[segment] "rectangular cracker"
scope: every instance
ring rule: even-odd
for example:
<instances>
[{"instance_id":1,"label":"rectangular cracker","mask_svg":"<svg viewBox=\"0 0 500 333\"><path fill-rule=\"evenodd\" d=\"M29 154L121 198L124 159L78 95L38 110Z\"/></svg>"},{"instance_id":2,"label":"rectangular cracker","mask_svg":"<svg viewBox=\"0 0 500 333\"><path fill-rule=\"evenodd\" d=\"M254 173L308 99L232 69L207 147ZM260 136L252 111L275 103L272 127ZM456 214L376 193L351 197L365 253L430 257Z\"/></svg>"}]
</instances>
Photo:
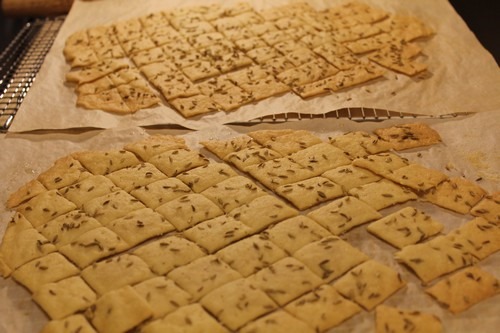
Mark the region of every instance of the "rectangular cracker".
<instances>
[{"instance_id":1,"label":"rectangular cracker","mask_svg":"<svg viewBox=\"0 0 500 333\"><path fill-rule=\"evenodd\" d=\"M119 190L94 199L93 199L85 203L82 207L86 214L96 219L104 225L115 219L122 217L131 212L146 207L138 200L123 190Z\"/></svg>"},{"instance_id":2,"label":"rectangular cracker","mask_svg":"<svg viewBox=\"0 0 500 333\"><path fill-rule=\"evenodd\" d=\"M154 156L159 154L170 150L181 149L188 149L183 138L179 136L167 135L153 135L145 138L141 140L125 145L124 149L133 153L140 157L144 161L148 161Z\"/></svg>"},{"instance_id":3,"label":"rectangular cracker","mask_svg":"<svg viewBox=\"0 0 500 333\"><path fill-rule=\"evenodd\" d=\"M161 205L191 192L190 188L177 178L168 178L166 179L162 179L144 186L136 188L130 192L130 194L140 200L145 205L150 208L155 209Z\"/></svg>"},{"instance_id":4,"label":"rectangular cracker","mask_svg":"<svg viewBox=\"0 0 500 333\"><path fill-rule=\"evenodd\" d=\"M60 193L67 199L74 203L79 209L87 202L93 199L110 193L120 189L109 179L101 175L87 177L80 182L61 189L60 188Z\"/></svg>"},{"instance_id":5,"label":"rectangular cracker","mask_svg":"<svg viewBox=\"0 0 500 333\"><path fill-rule=\"evenodd\" d=\"M349 164L350 165L344 165L327 171L322 174L322 176L333 181L335 183L341 185L343 189L347 192L351 189L362 185L378 181L382 178L368 170Z\"/></svg>"},{"instance_id":6,"label":"rectangular cracker","mask_svg":"<svg viewBox=\"0 0 500 333\"><path fill-rule=\"evenodd\" d=\"M445 174L437 170L433 169L427 168L419 164L412 164L414 163L404 166L394 171L390 174L385 177L397 183L410 188L417 191L427 191L432 188L434 188L439 184L444 181L448 178Z\"/></svg>"},{"instance_id":7,"label":"rectangular cracker","mask_svg":"<svg viewBox=\"0 0 500 333\"><path fill-rule=\"evenodd\" d=\"M241 88L251 94L252 98L256 101L262 100L272 96L279 95L283 94L291 90L286 84L279 81L273 76L267 76L267 77L253 81L241 84Z\"/></svg>"},{"instance_id":8,"label":"rectangular cracker","mask_svg":"<svg viewBox=\"0 0 500 333\"><path fill-rule=\"evenodd\" d=\"M351 189L348 193L353 196L363 201L375 209L379 210L404 202L417 199L417 195L410 190L386 179L382 179L376 182L366 184Z\"/></svg>"},{"instance_id":9,"label":"rectangular cracker","mask_svg":"<svg viewBox=\"0 0 500 333\"><path fill-rule=\"evenodd\" d=\"M401 150L432 145L441 142L441 137L436 131L429 126L423 123L411 123L409 124L398 125L385 128L376 129L374 133L383 140L389 142L395 150Z\"/></svg>"},{"instance_id":10,"label":"rectangular cracker","mask_svg":"<svg viewBox=\"0 0 500 333\"><path fill-rule=\"evenodd\" d=\"M27 202L19 206L16 211L24 215L24 216L35 228L43 225L59 216L76 209L76 205L63 197L57 190L52 190L50 191L43 192L32 198Z\"/></svg>"},{"instance_id":11,"label":"rectangular cracker","mask_svg":"<svg viewBox=\"0 0 500 333\"><path fill-rule=\"evenodd\" d=\"M472 208L470 212L473 216L482 217L486 219L491 222L500 223L500 192L496 192L491 194L486 195L483 199Z\"/></svg>"},{"instance_id":12,"label":"rectangular cracker","mask_svg":"<svg viewBox=\"0 0 500 333\"><path fill-rule=\"evenodd\" d=\"M253 137L263 145L279 153L284 156L292 154L315 145L322 144L322 140L317 136L310 132L305 130L286 131L280 132L262 130L260 131L252 132L247 134ZM334 151L322 145L302 153L306 155L309 153L316 154L321 154L326 152L335 155ZM307 158L307 156L302 156L302 158ZM267 140L264 138L270 138Z\"/></svg>"},{"instance_id":13,"label":"rectangular cracker","mask_svg":"<svg viewBox=\"0 0 500 333\"><path fill-rule=\"evenodd\" d=\"M167 176L160 171L153 165L149 163L143 163L115 171L106 175L115 185L128 192L129 192L139 187L144 186L159 180L167 178Z\"/></svg>"},{"instance_id":14,"label":"rectangular cracker","mask_svg":"<svg viewBox=\"0 0 500 333\"><path fill-rule=\"evenodd\" d=\"M112 88L112 89L103 91L93 94L88 94L84 95L80 94L77 97L76 105L87 109L94 110L102 110L122 114L132 113L132 111L127 105L121 96L117 88Z\"/></svg>"},{"instance_id":15,"label":"rectangular cracker","mask_svg":"<svg viewBox=\"0 0 500 333\"><path fill-rule=\"evenodd\" d=\"M382 154L371 155L360 158L358 158L353 161L353 165L359 167L366 169L376 174L384 177L390 174L396 170L409 164L407 160L393 153L380 153Z\"/></svg>"},{"instance_id":16,"label":"rectangular cracker","mask_svg":"<svg viewBox=\"0 0 500 333\"><path fill-rule=\"evenodd\" d=\"M241 333L268 332L279 333L283 333L292 332L296 330L303 333L314 333L315 331L312 327L283 310L277 310L268 315L262 317L250 323L241 329Z\"/></svg>"},{"instance_id":17,"label":"rectangular cracker","mask_svg":"<svg viewBox=\"0 0 500 333\"><path fill-rule=\"evenodd\" d=\"M184 116L189 118L198 115L212 112L216 112L221 110L221 106L215 103L210 97L203 95L198 94L188 97L181 97L174 99L170 102L174 109L176 110Z\"/></svg>"},{"instance_id":18,"label":"rectangular cracker","mask_svg":"<svg viewBox=\"0 0 500 333\"><path fill-rule=\"evenodd\" d=\"M290 157L294 161L311 170L315 175L319 175L330 169L340 166L350 164L351 160L346 155L344 151L326 142L320 142L322 143L315 144L291 154Z\"/></svg>"},{"instance_id":19,"label":"rectangular cracker","mask_svg":"<svg viewBox=\"0 0 500 333\"><path fill-rule=\"evenodd\" d=\"M43 328L41 333L64 332L63 333L75 331L80 330L80 333L96 333L95 329L91 325L87 320L83 314L75 314L59 320L52 320L47 323Z\"/></svg>"},{"instance_id":20,"label":"rectangular cracker","mask_svg":"<svg viewBox=\"0 0 500 333\"><path fill-rule=\"evenodd\" d=\"M208 164L208 160L202 155L197 151L190 150L186 149L177 149L173 150L169 150L154 156L149 160L149 163L153 164L161 171L168 176L171 177L194 168Z\"/></svg>"},{"instance_id":21,"label":"rectangular cracker","mask_svg":"<svg viewBox=\"0 0 500 333\"><path fill-rule=\"evenodd\" d=\"M443 332L443 326L440 319L432 313L408 310L385 305L379 305L375 310L375 317L376 333L380 333L387 332L387 330L398 331L404 331L408 329L413 329L419 331L430 333L439 333Z\"/></svg>"},{"instance_id":22,"label":"rectangular cracker","mask_svg":"<svg viewBox=\"0 0 500 333\"><path fill-rule=\"evenodd\" d=\"M241 171L246 171L247 166L258 164L270 160L277 158L282 157L282 155L271 149L263 147L256 146L247 148L228 154L225 158L225 160L230 162L234 165Z\"/></svg>"},{"instance_id":23,"label":"rectangular cracker","mask_svg":"<svg viewBox=\"0 0 500 333\"><path fill-rule=\"evenodd\" d=\"M133 153L123 150L111 150L107 151L86 151L74 153L71 155L87 169L95 175L103 175L123 168L132 166L141 163Z\"/></svg>"},{"instance_id":24,"label":"rectangular cracker","mask_svg":"<svg viewBox=\"0 0 500 333\"><path fill-rule=\"evenodd\" d=\"M180 179L183 182L193 190L194 192L199 193L212 186L231 177L238 175L228 164L212 162L203 166L195 168L177 175L176 178Z\"/></svg>"}]
</instances>

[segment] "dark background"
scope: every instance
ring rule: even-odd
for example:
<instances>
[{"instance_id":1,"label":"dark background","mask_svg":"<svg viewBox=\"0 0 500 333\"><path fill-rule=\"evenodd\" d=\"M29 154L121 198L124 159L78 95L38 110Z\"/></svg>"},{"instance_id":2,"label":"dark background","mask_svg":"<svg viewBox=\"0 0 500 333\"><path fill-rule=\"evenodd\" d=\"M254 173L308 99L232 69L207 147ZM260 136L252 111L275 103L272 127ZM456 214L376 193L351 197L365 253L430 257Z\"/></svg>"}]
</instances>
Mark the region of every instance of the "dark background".
<instances>
[{"instance_id":1,"label":"dark background","mask_svg":"<svg viewBox=\"0 0 500 333\"><path fill-rule=\"evenodd\" d=\"M497 8L496 0L449 0L455 9L464 20L485 48L493 55L496 60L497 64L500 64L500 13ZM15 18L5 17L0 11L0 55L17 33L29 20L28 18Z\"/></svg>"}]
</instances>

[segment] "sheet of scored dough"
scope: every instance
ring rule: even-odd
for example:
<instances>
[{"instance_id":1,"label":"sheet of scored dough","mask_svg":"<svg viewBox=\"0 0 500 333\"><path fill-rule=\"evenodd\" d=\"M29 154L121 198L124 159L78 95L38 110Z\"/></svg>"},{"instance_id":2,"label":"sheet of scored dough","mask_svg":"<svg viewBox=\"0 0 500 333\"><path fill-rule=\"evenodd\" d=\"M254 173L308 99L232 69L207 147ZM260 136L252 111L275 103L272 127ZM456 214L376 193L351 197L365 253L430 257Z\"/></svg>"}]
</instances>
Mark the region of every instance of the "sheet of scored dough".
<instances>
[{"instance_id":1,"label":"sheet of scored dough","mask_svg":"<svg viewBox=\"0 0 500 333\"><path fill-rule=\"evenodd\" d=\"M0 163L6 171L0 177L0 185L3 190L0 194L0 238L5 231L6 223L13 214L4 207L8 195L52 165L55 160L72 152L90 149L115 149L151 134L165 134L182 135L191 149L200 149L199 141L210 139L224 139L261 129L302 129L309 130L323 139L352 130L361 130L369 132L375 129L410 122L405 119L393 119L386 122L357 122L330 119L292 122L281 124L260 124L252 126L216 126L196 132L181 130L146 130L136 127L99 131L88 131L79 133L9 134L0 141L0 149L5 153L0 156ZM497 128L500 124L499 112L485 112L462 118L424 120L442 136L443 143L433 146L410 150L400 154L410 160L444 172L448 175L461 176L474 180L481 178L480 184L488 192L498 191L500 183L500 158L494 147L500 138ZM480 330L485 333L493 333L500 324L498 295L489 299L458 315L453 315L442 308L423 292L420 281L403 267L399 267L408 283L406 287L388 299L384 304L422 310L436 314L441 318L446 332L468 332ZM39 331L47 320L44 314L31 299L28 291L10 279L0 279L0 332L11 332L26 333ZM367 233L365 225L346 233L345 238L369 256L383 263L398 266L392 257L395 249ZM445 231L450 231L471 218L425 204L413 203L414 207L422 209L445 225ZM350 332L355 328L357 332L373 332L373 312L364 312L335 328L331 332ZM500 278L500 253L497 252L481 262L478 266Z\"/></svg>"},{"instance_id":2,"label":"sheet of scored dough","mask_svg":"<svg viewBox=\"0 0 500 333\"><path fill-rule=\"evenodd\" d=\"M415 16L435 31L435 35L422 43L424 61L429 67L429 74L422 80L388 71L387 78L325 96L304 100L290 92L278 97L273 97L241 107L235 112L219 112L203 116L186 119L166 105L142 110L133 114L119 115L75 107L76 97L72 87L66 84L64 78L69 69L62 52L66 38L76 31L136 17L163 10L186 6L197 6L207 3L199 0L175 1L150 0L138 2L119 0L101 1L76 1L51 49L10 130L16 132L40 129L59 129L88 127L104 128L174 124L193 129L199 129L212 125L251 120L264 115L288 112L321 113L346 107L367 107L429 115L439 115L464 112L477 112L494 110L500 106L500 95L497 90L500 85L500 72L492 56L485 50L446 0L399 1L395 0L366 0L362 2L391 13ZM287 0L268 2L257 0L248 0L257 11L291 3ZM318 11L347 2L340 0L315 0L307 2Z\"/></svg>"}]
</instances>

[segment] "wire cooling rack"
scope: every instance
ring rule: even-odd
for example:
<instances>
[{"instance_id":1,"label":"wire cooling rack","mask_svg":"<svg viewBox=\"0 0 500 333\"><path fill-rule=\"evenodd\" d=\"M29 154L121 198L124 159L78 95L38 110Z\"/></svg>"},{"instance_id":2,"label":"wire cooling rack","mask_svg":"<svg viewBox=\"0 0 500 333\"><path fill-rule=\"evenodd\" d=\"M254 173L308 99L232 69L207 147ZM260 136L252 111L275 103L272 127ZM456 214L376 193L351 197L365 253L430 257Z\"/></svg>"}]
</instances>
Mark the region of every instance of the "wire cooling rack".
<instances>
[{"instance_id":1,"label":"wire cooling rack","mask_svg":"<svg viewBox=\"0 0 500 333\"><path fill-rule=\"evenodd\" d=\"M0 55L0 131L4 132L8 130L21 104L34 81L47 53L51 47L56 36L64 20L64 16L54 18L38 19L26 24L6 48Z\"/></svg>"}]
</instances>

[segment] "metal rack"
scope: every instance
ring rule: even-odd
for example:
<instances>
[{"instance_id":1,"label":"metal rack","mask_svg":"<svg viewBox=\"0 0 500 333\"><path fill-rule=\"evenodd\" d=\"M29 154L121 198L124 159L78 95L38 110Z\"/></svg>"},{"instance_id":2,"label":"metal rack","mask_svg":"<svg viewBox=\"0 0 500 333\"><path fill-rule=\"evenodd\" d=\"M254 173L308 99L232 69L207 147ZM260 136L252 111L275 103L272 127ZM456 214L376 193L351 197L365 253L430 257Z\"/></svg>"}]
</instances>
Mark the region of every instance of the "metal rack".
<instances>
[{"instance_id":1,"label":"metal rack","mask_svg":"<svg viewBox=\"0 0 500 333\"><path fill-rule=\"evenodd\" d=\"M47 53L51 47L64 20L64 16L54 18L38 19L26 24L7 47L0 55L0 132L4 132L8 130L21 104L34 81Z\"/></svg>"}]
</instances>

